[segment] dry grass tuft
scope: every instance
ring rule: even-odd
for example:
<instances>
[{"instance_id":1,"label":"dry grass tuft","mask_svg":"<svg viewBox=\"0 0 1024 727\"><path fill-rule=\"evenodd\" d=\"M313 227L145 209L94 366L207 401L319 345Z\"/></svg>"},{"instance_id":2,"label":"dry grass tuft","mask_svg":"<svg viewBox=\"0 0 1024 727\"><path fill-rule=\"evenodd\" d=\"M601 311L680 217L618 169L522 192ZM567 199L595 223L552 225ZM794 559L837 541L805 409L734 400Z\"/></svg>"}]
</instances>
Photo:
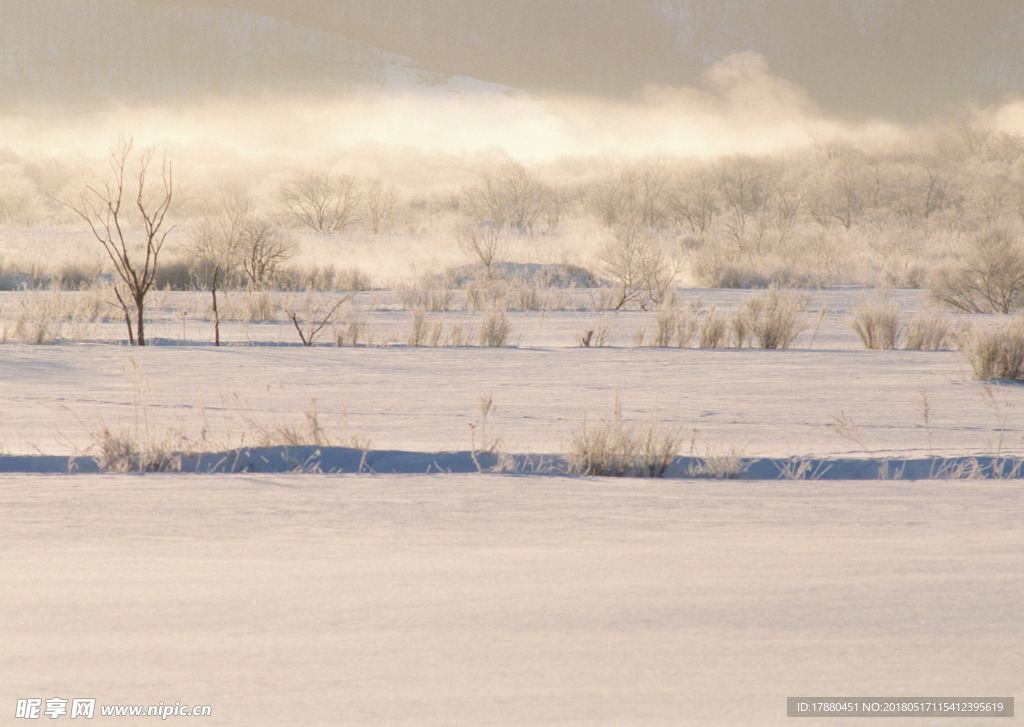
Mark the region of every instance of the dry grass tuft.
<instances>
[{"instance_id":1,"label":"dry grass tuft","mask_svg":"<svg viewBox=\"0 0 1024 727\"><path fill-rule=\"evenodd\" d=\"M975 378L979 380L1002 379L1024 381L1024 319L1016 318L999 326L989 326L968 332L961 333L959 343L962 352L972 367Z\"/></svg>"},{"instance_id":2,"label":"dry grass tuft","mask_svg":"<svg viewBox=\"0 0 1024 727\"><path fill-rule=\"evenodd\" d=\"M871 301L862 299L854 310L851 326L866 348L874 350L898 348L903 337L904 327L902 321L902 312L899 306L886 295L879 299Z\"/></svg>"},{"instance_id":3,"label":"dry grass tuft","mask_svg":"<svg viewBox=\"0 0 1024 727\"><path fill-rule=\"evenodd\" d=\"M766 291L753 294L747 297L736 312L733 321L734 333L738 347L743 347L748 341L763 349L788 349L808 326L805 314L807 302L805 296L789 291L783 291L775 286Z\"/></svg>"},{"instance_id":4,"label":"dry grass tuft","mask_svg":"<svg viewBox=\"0 0 1024 727\"><path fill-rule=\"evenodd\" d=\"M108 472L173 472L180 471L182 454L174 449L170 443L159 443L153 440L131 434L123 430L111 431L106 425L93 434L93 446L97 450L96 461L101 470Z\"/></svg>"},{"instance_id":5,"label":"dry grass tuft","mask_svg":"<svg viewBox=\"0 0 1024 727\"><path fill-rule=\"evenodd\" d=\"M479 345L486 347L505 347L511 345L511 339L514 331L510 319L504 310L497 308L491 308L484 313L478 334Z\"/></svg>"},{"instance_id":6,"label":"dry grass tuft","mask_svg":"<svg viewBox=\"0 0 1024 727\"><path fill-rule=\"evenodd\" d=\"M678 430L665 430L658 420L654 419L642 428L624 421L621 402L617 396L611 414L592 424L584 417L580 427L571 433L567 457L569 473L596 476L615 476L663 477L668 467L676 457L682 440Z\"/></svg>"}]
</instances>

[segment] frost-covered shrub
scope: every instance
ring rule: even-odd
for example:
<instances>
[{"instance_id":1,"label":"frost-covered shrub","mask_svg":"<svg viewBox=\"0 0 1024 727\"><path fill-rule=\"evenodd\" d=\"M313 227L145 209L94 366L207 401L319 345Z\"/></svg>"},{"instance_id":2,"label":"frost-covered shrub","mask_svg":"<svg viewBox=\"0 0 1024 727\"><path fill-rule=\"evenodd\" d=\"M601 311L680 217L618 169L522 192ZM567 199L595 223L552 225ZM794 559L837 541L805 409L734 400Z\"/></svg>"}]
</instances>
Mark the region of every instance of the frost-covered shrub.
<instances>
[{"instance_id":1,"label":"frost-covered shrub","mask_svg":"<svg viewBox=\"0 0 1024 727\"><path fill-rule=\"evenodd\" d=\"M109 472L172 472L181 470L181 455L173 451L168 445L148 440L135 434L131 434L121 430L114 432L105 426L93 434L94 446L97 452L96 461L101 470Z\"/></svg>"},{"instance_id":2,"label":"frost-covered shrub","mask_svg":"<svg viewBox=\"0 0 1024 727\"><path fill-rule=\"evenodd\" d=\"M415 310L419 308L423 308L429 311L448 311L452 309L454 298L454 287L451 280L445 276L427 274L422 276L415 282L401 284L395 288L394 293L405 310Z\"/></svg>"},{"instance_id":3,"label":"frost-covered shrub","mask_svg":"<svg viewBox=\"0 0 1024 727\"><path fill-rule=\"evenodd\" d=\"M662 477L678 452L682 440L678 431L665 429L656 419L643 426L637 426L626 422L623 416L621 402L616 398L612 413L593 424L585 418L579 427L570 436L567 458L569 473L596 476L620 476Z\"/></svg>"},{"instance_id":4,"label":"frost-covered shrub","mask_svg":"<svg viewBox=\"0 0 1024 727\"><path fill-rule=\"evenodd\" d=\"M428 329L425 309L421 307L416 309L413 314L410 324L410 330L406 340L409 347L421 347L426 345Z\"/></svg>"},{"instance_id":5,"label":"frost-covered shrub","mask_svg":"<svg viewBox=\"0 0 1024 727\"><path fill-rule=\"evenodd\" d=\"M1024 319L1018 318L998 326L988 326L961 334L959 343L961 350L970 364L976 378L982 380L997 378L1024 381Z\"/></svg>"},{"instance_id":6,"label":"frost-covered shrub","mask_svg":"<svg viewBox=\"0 0 1024 727\"><path fill-rule=\"evenodd\" d=\"M666 300L658 309L654 345L658 347L669 347L674 346L682 348L688 346L699 328L699 304L692 304L681 306L670 300Z\"/></svg>"},{"instance_id":7,"label":"frost-covered shrub","mask_svg":"<svg viewBox=\"0 0 1024 727\"><path fill-rule=\"evenodd\" d=\"M904 341L904 348L911 350L949 350L954 340L954 332L948 316L936 311L920 311L908 325Z\"/></svg>"},{"instance_id":8,"label":"frost-covered shrub","mask_svg":"<svg viewBox=\"0 0 1024 727\"><path fill-rule=\"evenodd\" d=\"M935 277L931 292L937 300L959 310L974 313L1011 313L1024 307L1024 244L1019 237L1005 231L993 230L975 239L964 257L957 264L939 270Z\"/></svg>"},{"instance_id":9,"label":"frost-covered shrub","mask_svg":"<svg viewBox=\"0 0 1024 727\"><path fill-rule=\"evenodd\" d=\"M788 349L808 325L805 314L806 300L804 296L794 292L781 290L773 287L766 291L750 295L740 306L734 315L733 326L737 346L742 347L748 342L762 349Z\"/></svg>"},{"instance_id":10,"label":"frost-covered shrub","mask_svg":"<svg viewBox=\"0 0 1024 727\"><path fill-rule=\"evenodd\" d=\"M465 283L465 306L467 311L484 311L500 307L508 307L512 293L509 281L499 276L486 275L475 277Z\"/></svg>"},{"instance_id":11,"label":"frost-covered shrub","mask_svg":"<svg viewBox=\"0 0 1024 727\"><path fill-rule=\"evenodd\" d=\"M894 349L899 347L903 333L902 314L899 306L887 297L873 301L862 300L854 311L851 326L867 349Z\"/></svg>"},{"instance_id":12,"label":"frost-covered shrub","mask_svg":"<svg viewBox=\"0 0 1024 727\"><path fill-rule=\"evenodd\" d=\"M717 310L716 306L710 306L705 313L703 324L699 334L699 347L704 348L724 348L728 343L728 318Z\"/></svg>"},{"instance_id":13,"label":"frost-covered shrub","mask_svg":"<svg viewBox=\"0 0 1024 727\"><path fill-rule=\"evenodd\" d=\"M601 272L615 284L614 309L621 309L632 304L647 311L664 301L679 272L680 264L666 249L662 242L650 227L634 222L614 226L612 237L608 240L599 253Z\"/></svg>"},{"instance_id":14,"label":"frost-covered shrub","mask_svg":"<svg viewBox=\"0 0 1024 727\"><path fill-rule=\"evenodd\" d=\"M479 331L479 345L487 347L504 347L510 345L513 332L513 328L506 311L496 308L491 308L484 313Z\"/></svg>"}]
</instances>

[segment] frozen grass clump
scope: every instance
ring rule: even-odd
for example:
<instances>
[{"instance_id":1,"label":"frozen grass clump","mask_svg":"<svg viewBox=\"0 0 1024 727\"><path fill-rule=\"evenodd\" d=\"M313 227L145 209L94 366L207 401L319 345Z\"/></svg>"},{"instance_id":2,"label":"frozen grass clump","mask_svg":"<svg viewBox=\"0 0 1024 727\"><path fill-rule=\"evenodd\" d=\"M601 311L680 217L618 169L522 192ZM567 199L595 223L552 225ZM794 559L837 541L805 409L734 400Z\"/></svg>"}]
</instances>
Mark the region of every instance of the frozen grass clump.
<instances>
[{"instance_id":1,"label":"frozen grass clump","mask_svg":"<svg viewBox=\"0 0 1024 727\"><path fill-rule=\"evenodd\" d=\"M97 452L96 461L101 470L108 472L175 472L181 470L181 454L176 452L168 445L120 430L115 432L104 426L93 434L93 444Z\"/></svg>"},{"instance_id":2,"label":"frozen grass clump","mask_svg":"<svg viewBox=\"0 0 1024 727\"><path fill-rule=\"evenodd\" d=\"M337 268L331 264L323 267L317 266L300 272L295 275L296 280L295 287L313 290L328 291L364 292L373 289L375 284L372 276L356 266Z\"/></svg>"},{"instance_id":3,"label":"frozen grass clump","mask_svg":"<svg viewBox=\"0 0 1024 727\"><path fill-rule=\"evenodd\" d=\"M971 365L975 378L979 380L1002 379L1024 381L1024 321L1019 317L1000 326L988 326L968 332L961 333L959 343L961 350Z\"/></svg>"},{"instance_id":4,"label":"frozen grass clump","mask_svg":"<svg viewBox=\"0 0 1024 727\"><path fill-rule=\"evenodd\" d=\"M804 296L791 291L785 291L773 286L766 291L749 295L736 311L733 321L733 330L738 348L748 343L763 349L788 349L808 326L805 314L807 302Z\"/></svg>"},{"instance_id":5,"label":"frozen grass clump","mask_svg":"<svg viewBox=\"0 0 1024 727\"><path fill-rule=\"evenodd\" d=\"M241 319L250 322L266 322L279 320L282 296L261 289L260 291L247 291L243 294L241 304Z\"/></svg>"},{"instance_id":6,"label":"frozen grass clump","mask_svg":"<svg viewBox=\"0 0 1024 727\"><path fill-rule=\"evenodd\" d=\"M628 423L624 419L620 400L616 397L611 414L591 424L585 416L579 428L571 433L567 455L568 471L573 474L595 476L612 476L663 477L668 467L676 457L682 440L677 430L665 430L656 419L641 427Z\"/></svg>"},{"instance_id":7,"label":"frozen grass clump","mask_svg":"<svg viewBox=\"0 0 1024 727\"><path fill-rule=\"evenodd\" d=\"M698 340L700 348L710 349L727 347L728 343L729 326L727 317L716 309L713 305L706 309L701 330L700 329Z\"/></svg>"},{"instance_id":8,"label":"frozen grass clump","mask_svg":"<svg viewBox=\"0 0 1024 727\"><path fill-rule=\"evenodd\" d=\"M505 311L497 308L491 308L484 313L478 335L479 345L486 347L505 347L511 345L511 340L513 333L513 329L510 319Z\"/></svg>"},{"instance_id":9,"label":"frozen grass clump","mask_svg":"<svg viewBox=\"0 0 1024 727\"><path fill-rule=\"evenodd\" d=\"M854 310L851 327L867 349L894 349L899 347L903 334L902 312L898 305L886 296L872 301L862 299Z\"/></svg>"},{"instance_id":10,"label":"frozen grass clump","mask_svg":"<svg viewBox=\"0 0 1024 727\"><path fill-rule=\"evenodd\" d=\"M740 476L749 468L749 464L745 463L741 451L733 447L723 448L707 447L702 455L698 456L692 452L696 448L691 446L691 463L687 471L688 476L695 478L726 479L734 479Z\"/></svg>"},{"instance_id":11,"label":"frozen grass clump","mask_svg":"<svg viewBox=\"0 0 1024 727\"><path fill-rule=\"evenodd\" d=\"M688 346L699 329L699 303L693 303L683 306L679 305L673 299L666 299L659 307L657 313L654 345L658 347L669 347L674 346L682 348Z\"/></svg>"},{"instance_id":12,"label":"frozen grass clump","mask_svg":"<svg viewBox=\"0 0 1024 727\"><path fill-rule=\"evenodd\" d=\"M898 305L884 296L880 300L868 301L862 300L854 312L851 326L867 349L947 350L952 347L956 335L948 315L934 310L921 310L907 324Z\"/></svg>"},{"instance_id":13,"label":"frozen grass clump","mask_svg":"<svg viewBox=\"0 0 1024 727\"><path fill-rule=\"evenodd\" d=\"M956 334L950 321L949 316L937 311L920 311L908 325L904 339L904 347L908 350L927 350L931 351L948 350L953 346Z\"/></svg>"},{"instance_id":14,"label":"frozen grass clump","mask_svg":"<svg viewBox=\"0 0 1024 727\"><path fill-rule=\"evenodd\" d=\"M509 307L513 293L511 284L508 280L488 274L477 276L467 281L464 288L465 298L465 307L467 311L485 311L489 309L501 307L505 308Z\"/></svg>"},{"instance_id":15,"label":"frozen grass clump","mask_svg":"<svg viewBox=\"0 0 1024 727\"><path fill-rule=\"evenodd\" d=\"M31 344L49 343L60 339L83 340L94 324L103 318L104 309L109 307L107 299L112 291L97 285L82 291L68 291L55 282L46 290L25 290L18 294L13 310L14 316L0 327L0 341L14 340Z\"/></svg>"},{"instance_id":16,"label":"frozen grass clump","mask_svg":"<svg viewBox=\"0 0 1024 727\"><path fill-rule=\"evenodd\" d=\"M284 446L296 447L307 446L331 446L332 442L328 436L314 404L305 414L304 420L297 423L279 423L267 426L252 421L251 425L257 436L257 443L261 446L267 447Z\"/></svg>"},{"instance_id":17,"label":"frozen grass clump","mask_svg":"<svg viewBox=\"0 0 1024 727\"><path fill-rule=\"evenodd\" d=\"M405 310L415 310L421 308L430 311L451 311L454 301L454 287L452 282L447 276L433 275L422 275L417 281L410 283L403 283L394 288L394 293Z\"/></svg>"}]
</instances>

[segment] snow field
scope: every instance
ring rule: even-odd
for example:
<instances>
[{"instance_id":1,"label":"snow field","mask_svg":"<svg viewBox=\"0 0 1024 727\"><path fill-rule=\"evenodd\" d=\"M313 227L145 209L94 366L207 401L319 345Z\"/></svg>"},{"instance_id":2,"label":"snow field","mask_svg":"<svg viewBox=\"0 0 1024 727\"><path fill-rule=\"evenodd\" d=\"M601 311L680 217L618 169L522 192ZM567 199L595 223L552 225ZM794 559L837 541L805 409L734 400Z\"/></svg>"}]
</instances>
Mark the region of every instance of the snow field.
<instances>
[{"instance_id":1,"label":"snow field","mask_svg":"<svg viewBox=\"0 0 1024 727\"><path fill-rule=\"evenodd\" d=\"M1012 482L749 482L603 480L477 475L462 476L156 475L3 476L0 480L4 535L0 548L4 705L29 696L96 697L100 703L210 704L210 725L521 725L784 725L787 696L1013 696L1024 686L1024 662L1014 636L1024 626L1019 606L1024 570L1020 487ZM957 719L957 725L982 725L986 720Z\"/></svg>"},{"instance_id":2,"label":"snow field","mask_svg":"<svg viewBox=\"0 0 1024 727\"><path fill-rule=\"evenodd\" d=\"M0 348L0 450L10 455L78 455L92 452L95 433L103 427L157 441L174 434L213 452L246 446L284 444L263 435L285 427L301 428L315 409L326 444L429 453L473 450L480 396L491 395L496 407L487 424L505 452L544 455L559 454L585 415L592 421L608 414L617 395L627 421L642 424L654 418L682 433L683 454L701 454L710 449L734 449L748 457L895 457L1019 455L1024 437L1020 386L973 381L966 360L956 351L864 351L848 323L861 291L852 288L810 292L808 327L791 350L660 348L636 345L636 330L653 331L656 313L575 311L509 312L517 348L411 348L404 344L413 314L398 307L367 304L359 315L378 330L378 345L301 347L291 322L225 323L221 334L230 345L212 348L210 321L174 313L203 305L201 294L158 293L149 330L155 345L140 350L101 342L33 346L9 343ZM742 291L686 291L684 300L703 300L729 312L750 293ZM580 348L580 334L609 320L610 348ZM462 311L429 315L471 329L481 315ZM894 291L893 296L909 314L923 303L919 291ZM111 336L123 336L122 323L107 323Z\"/></svg>"}]
</instances>

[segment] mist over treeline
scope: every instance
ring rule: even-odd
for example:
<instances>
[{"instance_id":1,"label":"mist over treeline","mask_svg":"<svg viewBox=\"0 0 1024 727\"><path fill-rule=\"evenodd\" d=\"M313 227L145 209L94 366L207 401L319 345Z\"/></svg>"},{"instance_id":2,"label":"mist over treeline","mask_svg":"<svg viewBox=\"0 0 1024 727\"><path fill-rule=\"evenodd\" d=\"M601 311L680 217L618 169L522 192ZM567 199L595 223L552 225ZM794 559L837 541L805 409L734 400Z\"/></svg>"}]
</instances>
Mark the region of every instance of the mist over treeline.
<instances>
[{"instance_id":1,"label":"mist over treeline","mask_svg":"<svg viewBox=\"0 0 1024 727\"><path fill-rule=\"evenodd\" d=\"M811 32L816 22L870 39L853 43L850 58L871 49L879 22L895 34L915 14L944 3L816 3L794 27L808 32L782 56L744 50L720 56L712 49L756 47L748 43L675 40L703 55L693 67L659 61L657 41L648 55L629 50L655 14L663 20L653 38L675 23L694 32L726 19L756 36L770 20L762 3L588 3L580 6L580 32L548 48L549 21L575 3L509 5L487 13L465 6L465 18L444 15L459 4L208 2L50 1L39 3L0 0L0 71L6 107L0 114L0 240L12 250L27 228L72 228L82 223L68 210L89 186L102 185L109 174L110 151L126 138L174 167L173 244L185 255L198 230L230 228L244 210L246 226L279 235L362 236L403 235L424 250L451 248L453 229L490 230L520 240L547 239L582 266L594 263L583 252L604 239L652 238L673 259L685 259L690 282L704 285L880 283L917 286L969 241L996 229L1018 236L1024 228L1024 105L1012 95L985 105L981 88L1016 88L1004 62L1014 41L968 42L977 29L1011 17L1017 6L995 1L980 6L970 24L961 11L929 20L913 35L919 45L939 42L992 82L963 89L937 66L928 83L951 83L959 103L910 121L897 121L860 102L857 114L842 114L822 101L819 85L793 81L794 58L811 58L821 36ZM550 83L535 86L473 66L468 57L452 61L456 76L428 68L413 40L435 35L435 47L469 48L489 34L471 24L485 20L506 28L491 60L501 59L506 40L535 62L559 51L566 58L551 60ZM572 48L587 43L655 64L663 75L623 64L623 84L597 82L601 69ZM367 31L354 39L335 30L362 24L391 28L406 41L384 43ZM880 91L919 69L921 61L894 66L870 88ZM586 92L558 63L590 67L599 91ZM333 211L313 224L302 209L311 189L320 197L313 206ZM808 64L822 74L846 74L842 51L829 62ZM600 44L587 29L612 33L610 24L627 7L636 12ZM965 22L965 33L953 40L938 29L951 17ZM770 6L793 23L798 5L781 1ZM991 51L1000 62L973 66L966 60ZM195 268L186 260L184 281Z\"/></svg>"},{"instance_id":2,"label":"mist over treeline","mask_svg":"<svg viewBox=\"0 0 1024 727\"><path fill-rule=\"evenodd\" d=\"M1024 229L1024 137L988 126L960 124L863 144L837 138L799 148L759 154L730 154L706 159L665 155L629 158L605 156L556 158L524 165L498 149L460 157L419 153L410 158L391 157L397 173L385 174L379 156L352 156L333 159L248 160L202 166L195 156L172 157L157 147L155 159L173 161L175 184L174 222L179 249L187 249L201 230L239 224L238 218L273 234L404 235L428 248L443 249L460 228L510 239L543 241L569 255L581 239L643 235L667 254L686 261L692 283L714 287L753 287L775 283L813 286L850 283L923 287L942 260L957 259L969 242L995 232L1019 237ZM73 226L77 222L65 204L78 199L87 184L96 189L109 174L102 161L74 155L33 159L8 155L0 160L0 224L16 228ZM411 184L400 164L430 167L430 183Z\"/></svg>"},{"instance_id":3,"label":"mist over treeline","mask_svg":"<svg viewBox=\"0 0 1024 727\"><path fill-rule=\"evenodd\" d=\"M809 3L802 0L750 0L730 3L706 0L512 0L502 3L415 0L366 2L353 0L0 0L0 86L5 107L30 98L84 106L110 100L126 103L182 100L200 95L274 93L325 93L391 86L386 68L407 67L423 72L472 77L542 95L566 94L633 99L651 85L686 87L697 84L708 69L735 53L757 53L779 78L805 89L828 114L859 118L920 119L964 103L989 105L1023 89L1024 5L1014 0L841 0Z\"/></svg>"}]
</instances>

